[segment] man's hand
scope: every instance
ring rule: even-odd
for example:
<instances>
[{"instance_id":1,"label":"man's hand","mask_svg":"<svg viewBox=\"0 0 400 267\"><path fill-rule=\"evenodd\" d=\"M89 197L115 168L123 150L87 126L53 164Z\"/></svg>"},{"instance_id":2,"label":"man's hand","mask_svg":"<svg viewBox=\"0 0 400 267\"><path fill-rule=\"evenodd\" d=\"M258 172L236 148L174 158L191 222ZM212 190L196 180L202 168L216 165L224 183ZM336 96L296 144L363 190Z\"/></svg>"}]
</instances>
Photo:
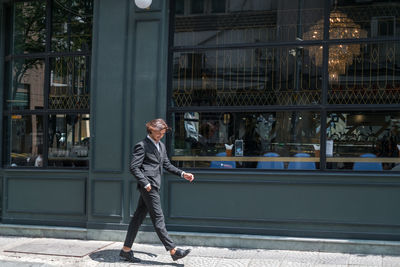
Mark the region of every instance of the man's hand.
<instances>
[{"instance_id":1,"label":"man's hand","mask_svg":"<svg viewBox=\"0 0 400 267\"><path fill-rule=\"evenodd\" d=\"M148 191L146 192L150 192L152 188L150 184L145 187L145 189Z\"/></svg>"},{"instance_id":2,"label":"man's hand","mask_svg":"<svg viewBox=\"0 0 400 267\"><path fill-rule=\"evenodd\" d=\"M192 182L194 179L194 175L191 173L186 173L186 171L183 175L184 178L190 182Z\"/></svg>"}]
</instances>

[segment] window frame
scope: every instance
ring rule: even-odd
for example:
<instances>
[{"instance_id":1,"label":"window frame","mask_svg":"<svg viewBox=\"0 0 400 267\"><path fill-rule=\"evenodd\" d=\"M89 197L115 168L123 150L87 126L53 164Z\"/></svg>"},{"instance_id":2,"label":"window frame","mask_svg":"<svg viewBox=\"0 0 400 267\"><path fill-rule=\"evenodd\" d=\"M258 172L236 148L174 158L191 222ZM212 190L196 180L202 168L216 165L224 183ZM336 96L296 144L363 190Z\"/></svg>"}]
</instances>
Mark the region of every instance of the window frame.
<instances>
[{"instance_id":1,"label":"window frame","mask_svg":"<svg viewBox=\"0 0 400 267\"><path fill-rule=\"evenodd\" d=\"M400 36L386 37L382 37L378 36L355 39L330 39L329 34L330 22L329 18L331 12L332 4L330 0L324 0L324 7L323 16L324 24L324 31L322 40L303 40L299 39L292 41L279 41L252 43L205 45L174 46L175 31L174 27L175 23L175 10L174 1L171 1L170 7L169 28L168 60L167 81L167 106L166 110L168 123L173 124L173 114L179 112L236 112L249 112L253 111L260 112L287 111L319 111L321 120L320 149L320 167L316 172L345 172L351 170L338 170L326 168L326 144L327 138L326 131L327 115L329 112L352 111L391 111L393 110L400 111L400 104L328 104L328 91L330 90L328 65L329 53L329 46L343 44L368 44L379 43L400 42ZM255 106L240 106L240 110L232 106L208 106L176 107L172 106L173 82L173 61L175 52L182 52L195 53L208 50L241 49L256 48L273 48L285 46L293 46L302 47L309 45L323 46L321 103L310 105L295 105L279 106L275 105ZM196 168L196 170L219 171L227 171L207 168ZM172 136L167 136L167 142L169 148L172 144ZM235 169L235 171L260 171L262 170L244 169ZM275 170L279 173L287 170ZM398 173L400 171L392 171ZM186 11L184 16L187 16Z\"/></svg>"},{"instance_id":2,"label":"window frame","mask_svg":"<svg viewBox=\"0 0 400 267\"><path fill-rule=\"evenodd\" d=\"M6 97L2 103L3 119L3 126L11 115L36 115L43 116L43 134L46 136L43 139L43 167L21 166L13 167L5 163L9 160L5 157L9 152L9 138L8 133L3 133L3 140L2 145L3 149L2 160L2 167L8 169L66 169L68 170L77 169L85 170L89 169L90 159L90 151L87 158L88 164L86 167L52 167L48 166L49 134L49 116L58 114L67 115L80 115L89 114L90 119L90 108L80 109L49 109L49 102L50 83L51 75L51 59L59 57L75 57L84 56L89 63L87 67L88 76L89 98L90 100L90 84L92 47L85 51L70 51L56 52L52 51L52 36L53 0L15 0L3 5L6 14L3 21L6 26L4 51L5 55L3 65L5 66L8 62L11 66L14 60L21 59L40 58L44 59L44 68L43 109L11 110L5 105ZM46 35L45 52L14 54L12 50L14 37L12 29L14 25L14 9L16 3L27 2L46 2L46 24L45 29ZM11 78L7 75L4 69L3 96L7 93L6 80ZM92 22L92 34L93 32L93 20Z\"/></svg>"}]
</instances>

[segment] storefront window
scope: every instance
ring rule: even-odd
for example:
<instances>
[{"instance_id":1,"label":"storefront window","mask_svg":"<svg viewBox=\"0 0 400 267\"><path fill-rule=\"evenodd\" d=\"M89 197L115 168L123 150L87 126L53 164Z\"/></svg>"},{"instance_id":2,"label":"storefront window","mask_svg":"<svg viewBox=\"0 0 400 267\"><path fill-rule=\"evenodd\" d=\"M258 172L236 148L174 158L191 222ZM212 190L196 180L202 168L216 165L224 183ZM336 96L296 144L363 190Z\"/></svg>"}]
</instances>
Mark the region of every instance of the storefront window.
<instances>
[{"instance_id":1,"label":"storefront window","mask_svg":"<svg viewBox=\"0 0 400 267\"><path fill-rule=\"evenodd\" d=\"M89 0L68 1L56 0L34 1L13 1L6 6L6 35L5 76L4 121L5 129L3 142L5 147L4 162L5 167L68 168L88 168L89 164L90 117L89 113L90 91L90 65L92 30L93 1Z\"/></svg>"},{"instance_id":2,"label":"storefront window","mask_svg":"<svg viewBox=\"0 0 400 267\"><path fill-rule=\"evenodd\" d=\"M344 170L367 171L400 170L400 111L378 112L363 111L361 112L332 112L328 114L327 141L327 168Z\"/></svg>"},{"instance_id":3,"label":"storefront window","mask_svg":"<svg viewBox=\"0 0 400 267\"><path fill-rule=\"evenodd\" d=\"M172 159L184 167L222 169L229 168L337 171L398 171L399 158L400 84L399 51L400 1L344 1L340 0L310 1L228 1L215 2L211 0L202 1L204 10L195 14L190 14L190 0L181 0L173 19L174 31L171 46L169 90L168 111L174 130L170 144L172 148Z\"/></svg>"},{"instance_id":4,"label":"storefront window","mask_svg":"<svg viewBox=\"0 0 400 267\"><path fill-rule=\"evenodd\" d=\"M171 158L186 167L236 168L281 169L318 169L320 148L319 142L320 128L320 113L308 112L226 112L222 113L194 112L176 113L174 117L174 138L173 142L174 154Z\"/></svg>"}]
</instances>

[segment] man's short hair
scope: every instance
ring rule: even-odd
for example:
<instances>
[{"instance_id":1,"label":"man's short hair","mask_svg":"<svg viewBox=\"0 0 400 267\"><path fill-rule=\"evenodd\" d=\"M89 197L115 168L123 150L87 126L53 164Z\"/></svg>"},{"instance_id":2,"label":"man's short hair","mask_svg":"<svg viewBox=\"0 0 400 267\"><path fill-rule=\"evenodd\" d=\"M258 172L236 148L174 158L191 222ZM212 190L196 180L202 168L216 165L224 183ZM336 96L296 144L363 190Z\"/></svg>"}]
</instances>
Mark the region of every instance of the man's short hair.
<instances>
[{"instance_id":1,"label":"man's short hair","mask_svg":"<svg viewBox=\"0 0 400 267\"><path fill-rule=\"evenodd\" d=\"M146 123L146 128L148 133L151 133L152 130L155 130L160 131L166 129L167 131L170 130L170 129L167 124L163 119L159 118L155 119L154 119Z\"/></svg>"}]
</instances>

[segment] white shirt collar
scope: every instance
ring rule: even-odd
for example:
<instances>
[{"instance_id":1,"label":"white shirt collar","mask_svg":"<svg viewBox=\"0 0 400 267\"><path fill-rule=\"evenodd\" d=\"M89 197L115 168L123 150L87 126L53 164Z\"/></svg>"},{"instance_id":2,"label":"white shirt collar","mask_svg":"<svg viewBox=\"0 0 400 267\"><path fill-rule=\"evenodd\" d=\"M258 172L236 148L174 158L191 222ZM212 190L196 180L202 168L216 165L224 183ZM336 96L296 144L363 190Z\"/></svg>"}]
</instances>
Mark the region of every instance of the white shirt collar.
<instances>
[{"instance_id":1,"label":"white shirt collar","mask_svg":"<svg viewBox=\"0 0 400 267\"><path fill-rule=\"evenodd\" d=\"M159 152L160 150L159 142L157 142L150 137L150 135L147 135L147 138L151 140L154 145L155 145L158 150Z\"/></svg>"}]
</instances>

